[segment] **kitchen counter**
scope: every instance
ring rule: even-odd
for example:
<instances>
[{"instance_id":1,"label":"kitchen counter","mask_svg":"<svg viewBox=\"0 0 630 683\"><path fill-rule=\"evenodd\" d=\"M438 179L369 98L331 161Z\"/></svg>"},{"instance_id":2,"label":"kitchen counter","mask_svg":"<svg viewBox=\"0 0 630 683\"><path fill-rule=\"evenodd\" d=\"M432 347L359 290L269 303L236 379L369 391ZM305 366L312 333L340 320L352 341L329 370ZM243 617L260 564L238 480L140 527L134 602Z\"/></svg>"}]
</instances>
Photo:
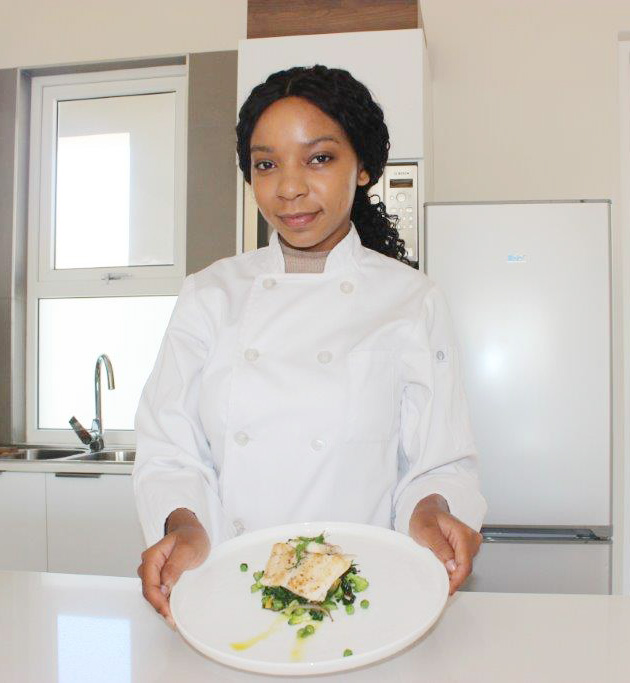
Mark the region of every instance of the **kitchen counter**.
<instances>
[{"instance_id":1,"label":"kitchen counter","mask_svg":"<svg viewBox=\"0 0 630 683\"><path fill-rule=\"evenodd\" d=\"M131 475L133 468L134 462L86 462L67 460L57 460L53 459L45 460L13 460L6 458L0 458L0 472L5 471L63 473L83 473L122 474ZM118 448L129 448L121 446Z\"/></svg>"},{"instance_id":2,"label":"kitchen counter","mask_svg":"<svg viewBox=\"0 0 630 683\"><path fill-rule=\"evenodd\" d=\"M0 572L0 680L12 683L69 683L88 681L92 683L227 682L286 680L304 680L296 678L281 679L245 673L222 666L198 653L164 623L142 597L139 579L27 572ZM460 593L450 598L441 619L422 639L391 659L354 671L307 679L365 683L391 681L401 682L460 683L524 682L619 683L630 680L630 648L626 647L630 630L630 597L621 596Z\"/></svg>"}]
</instances>

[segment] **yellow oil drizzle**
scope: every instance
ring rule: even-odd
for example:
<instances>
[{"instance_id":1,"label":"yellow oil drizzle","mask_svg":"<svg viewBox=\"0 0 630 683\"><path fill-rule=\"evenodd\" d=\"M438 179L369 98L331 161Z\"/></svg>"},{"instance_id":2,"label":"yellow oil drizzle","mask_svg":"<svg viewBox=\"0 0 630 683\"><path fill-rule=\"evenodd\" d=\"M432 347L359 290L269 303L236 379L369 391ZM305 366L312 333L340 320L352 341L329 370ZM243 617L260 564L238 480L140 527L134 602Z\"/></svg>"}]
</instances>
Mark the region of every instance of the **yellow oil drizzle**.
<instances>
[{"instance_id":1,"label":"yellow oil drizzle","mask_svg":"<svg viewBox=\"0 0 630 683\"><path fill-rule=\"evenodd\" d=\"M249 648L273 634L281 625L287 621L286 615L280 614L268 629L260 634L248 640L237 643L230 643L230 645L234 650L241 651Z\"/></svg>"}]
</instances>

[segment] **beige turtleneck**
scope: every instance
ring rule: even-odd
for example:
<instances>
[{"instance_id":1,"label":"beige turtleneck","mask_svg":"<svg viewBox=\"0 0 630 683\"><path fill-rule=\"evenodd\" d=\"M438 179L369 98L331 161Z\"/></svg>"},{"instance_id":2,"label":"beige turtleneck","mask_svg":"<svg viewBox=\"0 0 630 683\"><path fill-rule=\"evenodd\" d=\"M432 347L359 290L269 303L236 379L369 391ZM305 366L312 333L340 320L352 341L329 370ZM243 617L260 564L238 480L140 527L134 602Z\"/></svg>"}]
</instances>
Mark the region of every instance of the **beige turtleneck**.
<instances>
[{"instance_id":1,"label":"beige turtleneck","mask_svg":"<svg viewBox=\"0 0 630 683\"><path fill-rule=\"evenodd\" d=\"M322 273L325 267L326 259L330 251L306 251L294 248L286 244L279 237L279 241L284 258L285 264L285 273Z\"/></svg>"}]
</instances>

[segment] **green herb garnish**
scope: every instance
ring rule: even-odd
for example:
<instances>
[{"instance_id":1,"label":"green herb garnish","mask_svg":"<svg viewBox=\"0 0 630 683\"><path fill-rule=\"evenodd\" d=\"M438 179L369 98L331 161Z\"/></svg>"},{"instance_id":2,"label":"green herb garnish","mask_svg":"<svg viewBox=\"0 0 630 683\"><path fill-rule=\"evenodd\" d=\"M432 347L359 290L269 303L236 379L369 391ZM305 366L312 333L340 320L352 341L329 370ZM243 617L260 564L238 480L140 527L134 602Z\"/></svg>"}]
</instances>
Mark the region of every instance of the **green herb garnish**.
<instances>
[{"instance_id":1,"label":"green herb garnish","mask_svg":"<svg viewBox=\"0 0 630 683\"><path fill-rule=\"evenodd\" d=\"M295 549L296 551L296 566L300 562L308 544L312 542L321 544L325 543L324 537L324 533L322 533L315 537L304 537L300 536L295 539L290 539L293 541L298 541Z\"/></svg>"},{"instance_id":2,"label":"green herb garnish","mask_svg":"<svg viewBox=\"0 0 630 683\"><path fill-rule=\"evenodd\" d=\"M248 570L248 566L247 563L241 563L240 565L240 569L242 572L246 572Z\"/></svg>"}]
</instances>

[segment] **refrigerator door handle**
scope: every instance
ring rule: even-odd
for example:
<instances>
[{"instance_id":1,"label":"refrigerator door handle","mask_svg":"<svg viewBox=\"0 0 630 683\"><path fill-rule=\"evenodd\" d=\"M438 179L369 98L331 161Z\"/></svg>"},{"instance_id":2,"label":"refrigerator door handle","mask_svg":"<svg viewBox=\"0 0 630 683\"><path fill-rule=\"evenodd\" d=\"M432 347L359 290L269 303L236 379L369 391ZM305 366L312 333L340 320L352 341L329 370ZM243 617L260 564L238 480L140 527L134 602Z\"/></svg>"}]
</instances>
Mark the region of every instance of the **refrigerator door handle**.
<instances>
[{"instance_id":1,"label":"refrigerator door handle","mask_svg":"<svg viewBox=\"0 0 630 683\"><path fill-rule=\"evenodd\" d=\"M612 529L608 527L560 527L556 528L548 527L508 527L488 526L480 529L485 542L516 542L520 541L541 542L604 542L609 541L612 535Z\"/></svg>"}]
</instances>

